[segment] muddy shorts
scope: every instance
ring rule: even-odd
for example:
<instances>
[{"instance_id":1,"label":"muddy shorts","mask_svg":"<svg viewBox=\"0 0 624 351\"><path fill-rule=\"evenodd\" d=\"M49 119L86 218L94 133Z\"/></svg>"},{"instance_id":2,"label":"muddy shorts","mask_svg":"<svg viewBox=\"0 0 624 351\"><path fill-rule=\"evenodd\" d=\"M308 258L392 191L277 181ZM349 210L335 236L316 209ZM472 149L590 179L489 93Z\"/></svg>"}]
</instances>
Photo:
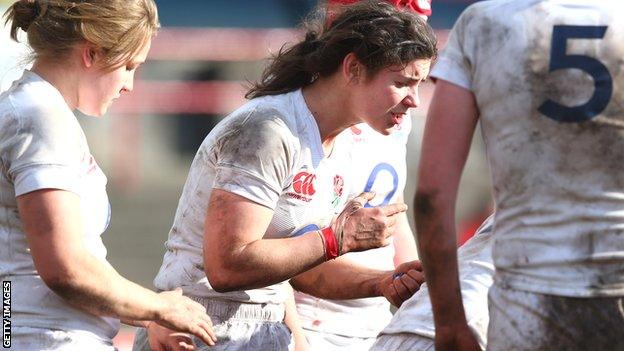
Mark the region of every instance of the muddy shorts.
<instances>
[{"instance_id":1,"label":"muddy shorts","mask_svg":"<svg viewBox=\"0 0 624 351\"><path fill-rule=\"evenodd\" d=\"M488 350L497 351L542 351L556 351L560 350L571 351L580 350L603 351L624 351L624 297L574 298L533 293L504 288L495 283L489 291L489 300L490 322L488 332Z\"/></svg>"},{"instance_id":2,"label":"muddy shorts","mask_svg":"<svg viewBox=\"0 0 624 351\"><path fill-rule=\"evenodd\" d=\"M284 318L284 305L264 304L248 304L190 297L205 306L208 314L212 320L217 338L217 346L210 347L194 336L193 341L197 347L198 351L218 350L239 351L248 350L287 351L291 341L291 332L283 322ZM139 328L136 334L133 351L150 351L146 332L144 328Z\"/></svg>"},{"instance_id":3,"label":"muddy shorts","mask_svg":"<svg viewBox=\"0 0 624 351\"><path fill-rule=\"evenodd\" d=\"M73 351L78 350L101 351L115 351L111 340L105 340L92 333L81 331L69 331L27 327L12 327L11 344L10 350L23 351L37 351L41 350L52 351Z\"/></svg>"},{"instance_id":4,"label":"muddy shorts","mask_svg":"<svg viewBox=\"0 0 624 351\"><path fill-rule=\"evenodd\" d=\"M434 351L434 340L430 338L411 333L398 333L396 334L383 334L378 337L377 340L370 349L370 351L386 351L390 350L397 351Z\"/></svg>"}]
</instances>

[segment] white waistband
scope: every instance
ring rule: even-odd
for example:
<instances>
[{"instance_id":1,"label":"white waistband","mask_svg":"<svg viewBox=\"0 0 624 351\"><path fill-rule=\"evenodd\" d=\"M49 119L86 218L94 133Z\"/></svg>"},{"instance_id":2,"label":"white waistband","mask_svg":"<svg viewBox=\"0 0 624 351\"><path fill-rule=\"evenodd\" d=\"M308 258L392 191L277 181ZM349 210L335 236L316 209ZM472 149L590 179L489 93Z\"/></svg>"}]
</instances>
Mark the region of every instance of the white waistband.
<instances>
[{"instance_id":1,"label":"white waistband","mask_svg":"<svg viewBox=\"0 0 624 351\"><path fill-rule=\"evenodd\" d=\"M207 314L213 319L213 323L220 323L216 321L235 320L259 320L269 322L282 322L284 319L285 309L283 304L268 304L244 303L232 301L227 301L215 299L189 296L190 298L206 307Z\"/></svg>"}]
</instances>

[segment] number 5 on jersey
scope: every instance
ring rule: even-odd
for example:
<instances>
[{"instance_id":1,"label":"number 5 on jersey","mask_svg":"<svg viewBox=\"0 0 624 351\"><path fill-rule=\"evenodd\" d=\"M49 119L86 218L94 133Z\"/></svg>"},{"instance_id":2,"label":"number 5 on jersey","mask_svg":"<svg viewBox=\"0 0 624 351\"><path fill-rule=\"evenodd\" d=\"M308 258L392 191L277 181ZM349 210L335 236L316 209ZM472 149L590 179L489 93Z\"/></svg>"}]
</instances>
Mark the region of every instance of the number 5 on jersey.
<instances>
[{"instance_id":1,"label":"number 5 on jersey","mask_svg":"<svg viewBox=\"0 0 624 351\"><path fill-rule=\"evenodd\" d=\"M613 90L613 84L612 77L605 65L597 59L584 55L570 55L566 54L567 43L568 39L602 39L607 31L607 26L587 26L557 25L553 28L550 63L549 68L550 72L562 69L579 69L589 74L594 79L594 92L590 99L584 104L571 107L567 107L549 99L538 108L539 112L552 119L561 122L577 122L588 121L602 112L607 106L611 98Z\"/></svg>"}]
</instances>

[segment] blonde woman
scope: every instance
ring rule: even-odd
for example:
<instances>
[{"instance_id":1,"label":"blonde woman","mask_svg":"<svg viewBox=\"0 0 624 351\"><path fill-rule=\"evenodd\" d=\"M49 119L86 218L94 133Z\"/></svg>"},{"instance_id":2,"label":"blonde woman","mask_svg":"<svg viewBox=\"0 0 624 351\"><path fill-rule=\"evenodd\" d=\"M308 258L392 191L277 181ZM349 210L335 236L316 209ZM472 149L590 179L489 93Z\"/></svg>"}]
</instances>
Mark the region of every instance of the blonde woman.
<instances>
[{"instance_id":1,"label":"blonde woman","mask_svg":"<svg viewBox=\"0 0 624 351\"><path fill-rule=\"evenodd\" d=\"M14 3L5 14L7 24L11 25L11 37L16 40L19 29L25 30L33 55L34 65L0 97L0 247L0 278L11 285L12 304L10 348L17 350L114 350L111 340L118 330L120 320L135 325L150 326L149 321L194 334L209 344L213 342L211 323L202 306L182 296L179 291L156 294L121 277L105 260L106 250L99 236L109 223L110 209L106 193L106 178L91 155L83 132L72 111L77 109L89 115L102 116L117 97L132 90L135 70L146 58L151 41L159 26L156 6L152 0L87 0L78 2L37 0L31 1L22 0Z\"/></svg>"}]
</instances>

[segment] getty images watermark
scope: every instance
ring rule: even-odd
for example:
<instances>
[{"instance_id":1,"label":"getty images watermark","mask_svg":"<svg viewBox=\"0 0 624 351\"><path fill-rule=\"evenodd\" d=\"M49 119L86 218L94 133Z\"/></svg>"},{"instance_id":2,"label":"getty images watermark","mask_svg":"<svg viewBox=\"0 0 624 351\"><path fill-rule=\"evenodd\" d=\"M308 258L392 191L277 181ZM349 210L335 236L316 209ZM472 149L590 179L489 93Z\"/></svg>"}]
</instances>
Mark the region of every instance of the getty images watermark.
<instances>
[{"instance_id":1,"label":"getty images watermark","mask_svg":"<svg viewBox=\"0 0 624 351\"><path fill-rule=\"evenodd\" d=\"M3 306L2 310L3 328L3 347L7 348L11 347L11 292L11 281L3 281L2 284L3 292L2 296Z\"/></svg>"}]
</instances>

